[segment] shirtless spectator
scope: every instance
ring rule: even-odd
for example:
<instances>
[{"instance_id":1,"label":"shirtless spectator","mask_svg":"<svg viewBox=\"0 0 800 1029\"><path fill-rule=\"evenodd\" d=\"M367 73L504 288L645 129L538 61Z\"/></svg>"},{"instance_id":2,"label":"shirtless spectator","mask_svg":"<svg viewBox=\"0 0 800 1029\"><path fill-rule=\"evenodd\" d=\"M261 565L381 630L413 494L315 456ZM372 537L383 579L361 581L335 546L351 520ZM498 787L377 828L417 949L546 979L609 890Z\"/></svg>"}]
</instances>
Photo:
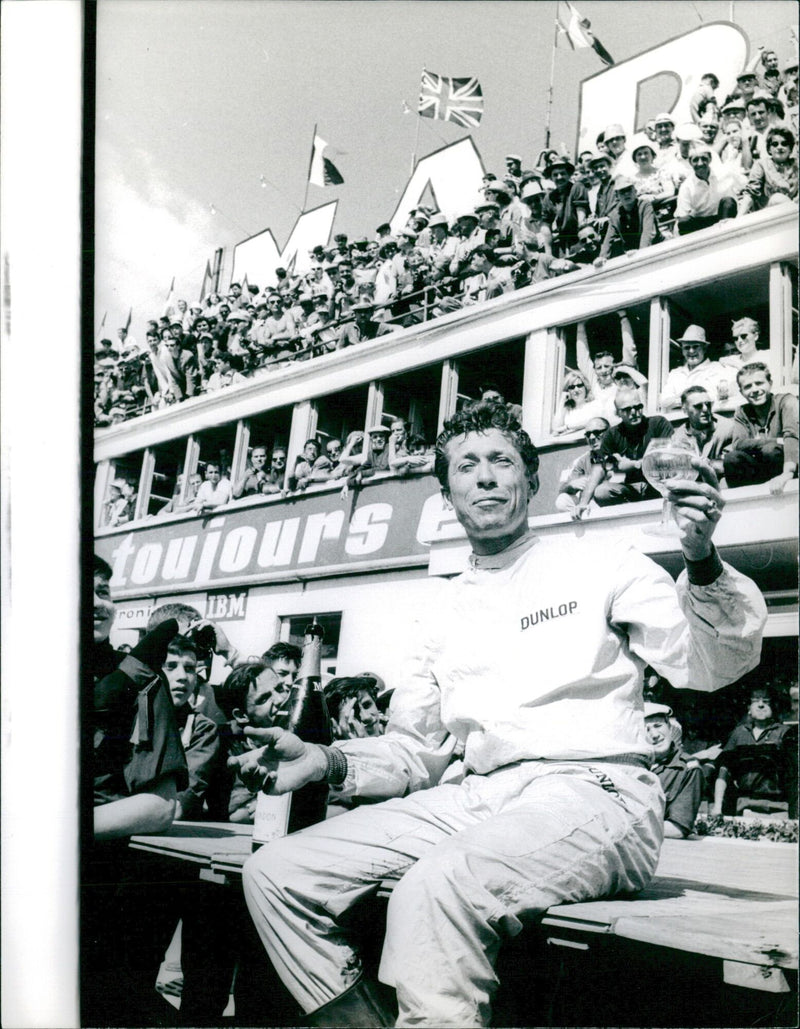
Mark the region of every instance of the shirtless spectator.
<instances>
[{"instance_id":1,"label":"shirtless spectator","mask_svg":"<svg viewBox=\"0 0 800 1029\"><path fill-rule=\"evenodd\" d=\"M704 781L703 774L699 764L681 751L673 732L673 712L668 706L645 701L644 706L645 729L648 740L653 749L653 761L650 767L660 780L665 797L664 834L666 838L684 838L692 832L702 798Z\"/></svg>"},{"instance_id":2,"label":"shirtless spectator","mask_svg":"<svg viewBox=\"0 0 800 1029\"><path fill-rule=\"evenodd\" d=\"M588 450L581 454L561 473L559 491L555 501L556 511L572 514L576 507L581 493L587 484L591 470L599 463L604 466L604 476L600 482L606 481L611 475L614 469L613 462L609 462L600 455L600 447L603 437L610 424L605 418L597 417L591 419L584 428L584 436L588 445Z\"/></svg>"},{"instance_id":3,"label":"shirtless spectator","mask_svg":"<svg viewBox=\"0 0 800 1029\"><path fill-rule=\"evenodd\" d=\"M235 500L243 497L262 493L262 488L268 481L268 474L266 470L267 458L267 451L265 446L257 445L252 448L250 461L242 476L233 483L232 496Z\"/></svg>"},{"instance_id":4,"label":"shirtless spectator","mask_svg":"<svg viewBox=\"0 0 800 1029\"><path fill-rule=\"evenodd\" d=\"M783 492L788 484L798 474L798 398L790 393L773 395L771 373L764 362L753 362L738 372L737 379L739 389L746 402L736 410L733 421L741 436L730 448L724 458L725 476L729 487L761 483L768 483L771 492L775 494Z\"/></svg>"},{"instance_id":5,"label":"shirtless spectator","mask_svg":"<svg viewBox=\"0 0 800 1029\"><path fill-rule=\"evenodd\" d=\"M213 510L228 503L231 498L231 489L229 480L221 475L221 469L219 464L215 462L210 462L206 464L205 478L199 489L193 505L195 511L200 514Z\"/></svg>"},{"instance_id":6,"label":"shirtless spectator","mask_svg":"<svg viewBox=\"0 0 800 1029\"><path fill-rule=\"evenodd\" d=\"M684 363L669 372L660 400L660 405L663 410L674 410L680 406L682 393L690 386L696 385L704 387L713 397L716 409L727 401L731 392L726 371L719 362L710 360L706 357L708 344L705 329L698 325L690 325L676 342L680 345Z\"/></svg>"},{"instance_id":7,"label":"shirtless spectator","mask_svg":"<svg viewBox=\"0 0 800 1029\"><path fill-rule=\"evenodd\" d=\"M696 385L686 388L681 397L682 408L688 418L686 424L677 428L674 434L676 440L690 440L696 445L701 456L710 463L718 477L722 478L724 474L723 458L737 437L737 431L732 419L724 417L718 418L712 413L713 402L709 393L704 387Z\"/></svg>"},{"instance_id":8,"label":"shirtless spectator","mask_svg":"<svg viewBox=\"0 0 800 1029\"><path fill-rule=\"evenodd\" d=\"M613 463L614 471L623 473L624 481L618 481L618 476L606 477L606 465L599 461L594 464L573 514L575 520L582 518L593 498L600 507L657 498L661 495L646 482L641 470L642 458L651 439L672 436L673 428L669 421L661 416L645 417L644 405L638 392L633 390L619 390L614 404L621 423L607 430L601 444L599 457Z\"/></svg>"}]
</instances>

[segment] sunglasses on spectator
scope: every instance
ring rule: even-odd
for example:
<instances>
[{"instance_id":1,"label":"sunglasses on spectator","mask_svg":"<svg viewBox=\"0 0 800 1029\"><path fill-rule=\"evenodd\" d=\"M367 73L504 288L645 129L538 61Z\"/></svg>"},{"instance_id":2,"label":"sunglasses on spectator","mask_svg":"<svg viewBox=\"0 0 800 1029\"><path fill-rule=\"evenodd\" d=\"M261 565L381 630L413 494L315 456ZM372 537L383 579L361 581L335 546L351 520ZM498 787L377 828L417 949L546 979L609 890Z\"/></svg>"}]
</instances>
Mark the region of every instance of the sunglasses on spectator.
<instances>
[{"instance_id":1,"label":"sunglasses on spectator","mask_svg":"<svg viewBox=\"0 0 800 1029\"><path fill-rule=\"evenodd\" d=\"M633 405L626 407L618 408L618 412L622 413L631 412L629 413L642 412L644 409L644 405L639 404L637 405Z\"/></svg>"},{"instance_id":2,"label":"sunglasses on spectator","mask_svg":"<svg viewBox=\"0 0 800 1029\"><path fill-rule=\"evenodd\" d=\"M579 383L575 383L565 387L565 391L580 390L587 388L583 384Z\"/></svg>"},{"instance_id":3,"label":"sunglasses on spectator","mask_svg":"<svg viewBox=\"0 0 800 1029\"><path fill-rule=\"evenodd\" d=\"M697 155L690 158L692 164L710 164L710 158L705 155Z\"/></svg>"},{"instance_id":4,"label":"sunglasses on spectator","mask_svg":"<svg viewBox=\"0 0 800 1029\"><path fill-rule=\"evenodd\" d=\"M706 409L711 410L713 406L712 402L708 401L709 402L698 402L692 405L695 409Z\"/></svg>"},{"instance_id":5,"label":"sunglasses on spectator","mask_svg":"<svg viewBox=\"0 0 800 1029\"><path fill-rule=\"evenodd\" d=\"M584 432L584 437L588 440L598 438L602 436L605 430L588 430Z\"/></svg>"},{"instance_id":6,"label":"sunglasses on spectator","mask_svg":"<svg viewBox=\"0 0 800 1029\"><path fill-rule=\"evenodd\" d=\"M751 333L747 332L745 333L734 333L732 337L734 341L737 340L746 340Z\"/></svg>"}]
</instances>

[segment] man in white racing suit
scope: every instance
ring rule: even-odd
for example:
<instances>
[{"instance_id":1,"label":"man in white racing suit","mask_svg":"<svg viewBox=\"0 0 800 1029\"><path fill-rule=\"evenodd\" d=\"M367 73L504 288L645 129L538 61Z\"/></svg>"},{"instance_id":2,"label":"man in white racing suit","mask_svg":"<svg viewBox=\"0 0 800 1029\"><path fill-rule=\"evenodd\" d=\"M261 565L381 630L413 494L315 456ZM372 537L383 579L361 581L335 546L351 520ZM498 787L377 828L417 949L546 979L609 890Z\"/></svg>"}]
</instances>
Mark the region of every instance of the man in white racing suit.
<instances>
[{"instance_id":1,"label":"man in white racing suit","mask_svg":"<svg viewBox=\"0 0 800 1029\"><path fill-rule=\"evenodd\" d=\"M577 541L547 545L528 530L527 503L538 487L536 449L505 406L483 402L466 407L447 423L437 443L436 474L473 548L467 572L435 589L413 661L397 682L385 735L317 747L277 728L250 732L266 746L237 759L243 776L270 792L284 792L323 778L344 796L394 799L362 807L260 848L243 868L248 908L274 967L305 1013L307 1026L376 1026L393 1024L378 987L363 976L358 954L338 919L385 878L398 880L389 902L379 979L397 990L398 1026L488 1026L497 979L493 967L501 943L550 906L644 888L655 870L663 833L663 792L649 765L651 754L643 719L642 670L647 663L676 687L713 690L736 680L758 663L766 607L755 584L721 562L710 540L724 504L712 469L698 458L699 481L673 481L671 491L686 567L677 584L648 558L632 549ZM448 766L457 748L464 749L461 775Z\"/></svg>"}]
</instances>

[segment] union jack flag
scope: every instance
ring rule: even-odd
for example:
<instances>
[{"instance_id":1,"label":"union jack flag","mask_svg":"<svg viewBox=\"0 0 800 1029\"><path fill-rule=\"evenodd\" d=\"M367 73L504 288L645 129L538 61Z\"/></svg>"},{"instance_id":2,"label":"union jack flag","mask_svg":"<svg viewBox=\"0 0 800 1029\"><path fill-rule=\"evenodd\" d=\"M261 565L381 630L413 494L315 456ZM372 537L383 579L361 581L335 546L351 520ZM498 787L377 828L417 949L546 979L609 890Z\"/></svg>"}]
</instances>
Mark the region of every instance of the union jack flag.
<instances>
[{"instance_id":1,"label":"union jack flag","mask_svg":"<svg viewBox=\"0 0 800 1029\"><path fill-rule=\"evenodd\" d=\"M480 84L476 78L448 78L425 70L422 74L421 89L418 112L420 116L435 119L448 120L467 128L476 127L480 122L483 112L484 101Z\"/></svg>"}]
</instances>

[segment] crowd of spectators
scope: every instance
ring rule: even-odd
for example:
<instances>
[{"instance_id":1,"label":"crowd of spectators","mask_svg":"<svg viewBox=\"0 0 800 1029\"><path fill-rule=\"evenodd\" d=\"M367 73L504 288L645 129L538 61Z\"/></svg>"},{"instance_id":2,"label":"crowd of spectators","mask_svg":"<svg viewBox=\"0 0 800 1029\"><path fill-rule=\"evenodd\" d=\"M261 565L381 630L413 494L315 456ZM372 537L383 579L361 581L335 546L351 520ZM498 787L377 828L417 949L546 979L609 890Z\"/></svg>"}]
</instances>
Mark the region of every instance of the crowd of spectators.
<instances>
[{"instance_id":1,"label":"crowd of spectators","mask_svg":"<svg viewBox=\"0 0 800 1029\"><path fill-rule=\"evenodd\" d=\"M520 155L508 154L504 173L484 175L482 201L448 221L443 214L422 205L411 212L407 225L394 236L388 223L378 226L373 239L336 234L332 245L313 248L310 269L304 276L278 268L276 285L265 288L232 282L227 294L212 293L197 305L181 300L147 324L145 341L140 346L123 327L116 342L103 338L95 354L94 424L106 427L144 412L267 374L273 369L353 345L448 312L475 305L530 284L587 267L601 267L608 259L778 203L798 203L798 65L779 71L773 51L763 50L756 69L743 71L733 92L722 98L716 75L707 73L691 102L692 122L677 125L667 112L647 122L644 132L629 140L620 124L610 124L596 139L596 149L572 157L546 149L527 170Z\"/></svg>"}]
</instances>

